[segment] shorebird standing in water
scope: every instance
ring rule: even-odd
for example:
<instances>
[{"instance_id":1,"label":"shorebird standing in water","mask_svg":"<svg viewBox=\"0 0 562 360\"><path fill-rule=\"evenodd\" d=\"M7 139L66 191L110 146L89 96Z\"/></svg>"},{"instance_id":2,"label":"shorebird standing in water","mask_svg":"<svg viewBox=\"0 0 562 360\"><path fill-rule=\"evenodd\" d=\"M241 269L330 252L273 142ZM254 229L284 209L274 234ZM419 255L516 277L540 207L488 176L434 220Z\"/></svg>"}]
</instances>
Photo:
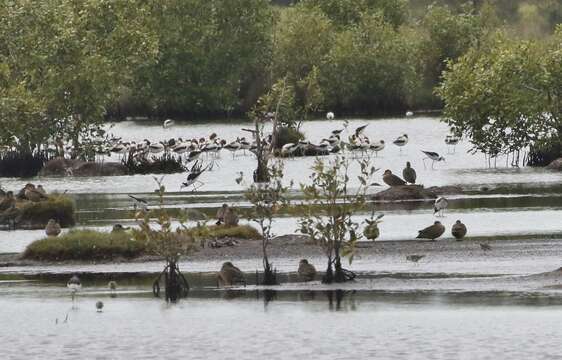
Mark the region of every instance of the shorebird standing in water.
<instances>
[{"instance_id":1,"label":"shorebird standing in water","mask_svg":"<svg viewBox=\"0 0 562 360\"><path fill-rule=\"evenodd\" d=\"M434 205L434 215L437 214L436 216L439 217L444 217L443 213L445 209L446 209L448 205L448 201L446 198L442 197L439 197L435 200Z\"/></svg>"},{"instance_id":2,"label":"shorebird standing in water","mask_svg":"<svg viewBox=\"0 0 562 360\"><path fill-rule=\"evenodd\" d=\"M426 156L426 157L422 159L424 166L425 169L426 167L425 160L427 159L431 159L432 161L432 169L434 169L434 164L437 160L437 162L441 161L445 161L445 158L437 153L435 152L426 151L422 150L422 151Z\"/></svg>"},{"instance_id":3,"label":"shorebird standing in water","mask_svg":"<svg viewBox=\"0 0 562 360\"><path fill-rule=\"evenodd\" d=\"M197 179L210 167L208 166L203 168L201 161L196 161L195 163L189 171L185 182L182 183L180 187L180 192L184 187L189 187L193 185L193 191L195 191L199 188L205 184Z\"/></svg>"},{"instance_id":4,"label":"shorebird standing in water","mask_svg":"<svg viewBox=\"0 0 562 360\"><path fill-rule=\"evenodd\" d=\"M408 143L409 139L407 134L403 134L395 139L393 142L394 145L398 146L400 150L400 155L402 151L402 147L406 145Z\"/></svg>"},{"instance_id":5,"label":"shorebird standing in water","mask_svg":"<svg viewBox=\"0 0 562 360\"><path fill-rule=\"evenodd\" d=\"M67 283L67 287L70 291L73 304L73 308L74 306L75 298L76 294L81 288L82 287L81 282L78 276L77 275L73 275Z\"/></svg>"},{"instance_id":6,"label":"shorebird standing in water","mask_svg":"<svg viewBox=\"0 0 562 360\"><path fill-rule=\"evenodd\" d=\"M445 139L445 142L448 146L448 154L454 154L456 149L456 146L460 140L459 137L452 135L447 135ZM452 152L451 150L452 148Z\"/></svg>"},{"instance_id":7,"label":"shorebird standing in water","mask_svg":"<svg viewBox=\"0 0 562 360\"><path fill-rule=\"evenodd\" d=\"M326 119L328 120L332 120L336 117L335 116L333 112L328 112L326 115Z\"/></svg>"}]
</instances>

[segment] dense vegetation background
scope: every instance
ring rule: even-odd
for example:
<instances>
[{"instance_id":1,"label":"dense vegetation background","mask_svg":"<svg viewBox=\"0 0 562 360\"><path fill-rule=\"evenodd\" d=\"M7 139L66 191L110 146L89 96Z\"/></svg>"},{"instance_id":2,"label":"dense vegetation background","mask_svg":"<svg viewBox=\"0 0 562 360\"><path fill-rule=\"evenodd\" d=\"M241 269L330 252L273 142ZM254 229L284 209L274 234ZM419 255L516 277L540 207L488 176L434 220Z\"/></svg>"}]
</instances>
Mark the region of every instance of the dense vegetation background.
<instances>
[{"instance_id":1,"label":"dense vegetation background","mask_svg":"<svg viewBox=\"0 0 562 360\"><path fill-rule=\"evenodd\" d=\"M524 53L530 63L538 64L539 58L549 57L547 80L535 88L560 87L559 60L561 30L555 31L562 18L560 0L487 0L304 0L298 1L224 0L85 0L4 0L0 5L0 124L3 130L0 140L5 145L16 135L19 147L32 147L49 139L75 141L98 130L96 126L110 117L142 116L211 117L245 116L261 96L273 96L282 89L291 116L300 119L329 110L341 114L376 114L403 111L407 109L436 109L453 103L463 93L460 87L439 87L446 69L451 83L470 70L454 70L453 65L465 56L488 63L501 54L489 50L500 46L507 52L526 46L535 50ZM558 92L536 97L550 101L546 109L559 109ZM477 80L465 76L460 82L466 86ZM487 81L505 81L491 78Z\"/></svg>"}]
</instances>

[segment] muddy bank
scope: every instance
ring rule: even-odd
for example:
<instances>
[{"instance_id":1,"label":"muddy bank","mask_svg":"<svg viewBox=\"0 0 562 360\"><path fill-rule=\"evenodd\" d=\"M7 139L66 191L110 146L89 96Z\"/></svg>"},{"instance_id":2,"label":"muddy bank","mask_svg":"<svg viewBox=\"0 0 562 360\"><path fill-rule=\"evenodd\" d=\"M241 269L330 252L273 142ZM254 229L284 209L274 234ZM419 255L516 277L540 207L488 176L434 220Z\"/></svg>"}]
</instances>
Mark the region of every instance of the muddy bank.
<instances>
[{"instance_id":1,"label":"muddy bank","mask_svg":"<svg viewBox=\"0 0 562 360\"><path fill-rule=\"evenodd\" d=\"M434 186L426 188L422 185L404 185L402 186L393 186L374 195L373 198L376 201L404 201L408 200L423 201L427 201L435 199L439 196L444 195L454 195L463 193L463 189L458 186Z\"/></svg>"}]
</instances>

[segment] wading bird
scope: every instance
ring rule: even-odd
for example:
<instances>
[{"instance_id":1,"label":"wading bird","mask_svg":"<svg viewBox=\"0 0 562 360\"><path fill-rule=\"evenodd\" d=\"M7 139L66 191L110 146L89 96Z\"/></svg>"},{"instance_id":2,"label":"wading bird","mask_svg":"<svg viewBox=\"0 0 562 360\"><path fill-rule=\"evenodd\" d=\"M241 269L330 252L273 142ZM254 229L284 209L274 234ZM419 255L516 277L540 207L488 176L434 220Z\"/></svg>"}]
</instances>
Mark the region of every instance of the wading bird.
<instances>
[{"instance_id":1,"label":"wading bird","mask_svg":"<svg viewBox=\"0 0 562 360\"><path fill-rule=\"evenodd\" d=\"M452 135L447 135L445 139L445 142L448 146L448 153L450 154L454 154L455 152L456 146L460 140L459 137ZM452 147L452 152L451 150Z\"/></svg>"},{"instance_id":2,"label":"wading bird","mask_svg":"<svg viewBox=\"0 0 562 360\"><path fill-rule=\"evenodd\" d=\"M326 115L326 119L328 120L332 120L336 117L335 116L333 112L328 112Z\"/></svg>"},{"instance_id":3,"label":"wading bird","mask_svg":"<svg viewBox=\"0 0 562 360\"><path fill-rule=\"evenodd\" d=\"M442 197L439 197L435 200L434 205L434 215L440 217L444 217L443 213L445 209L446 209L448 205L448 201L446 198Z\"/></svg>"},{"instance_id":4,"label":"wading bird","mask_svg":"<svg viewBox=\"0 0 562 360\"><path fill-rule=\"evenodd\" d=\"M432 161L432 169L434 169L434 164L437 160L437 162L441 161L445 161L445 158L437 153L435 152L426 151L422 150L422 152L427 156L421 160L424 162L424 168L426 167L425 162L426 159L431 159Z\"/></svg>"},{"instance_id":5,"label":"wading bird","mask_svg":"<svg viewBox=\"0 0 562 360\"><path fill-rule=\"evenodd\" d=\"M435 221L433 225L427 227L419 231L419 235L415 238L434 240L441 236L445 231L445 227L439 221Z\"/></svg>"},{"instance_id":6,"label":"wading bird","mask_svg":"<svg viewBox=\"0 0 562 360\"><path fill-rule=\"evenodd\" d=\"M408 117L411 117L415 114L411 111L408 111L404 114Z\"/></svg>"},{"instance_id":7,"label":"wading bird","mask_svg":"<svg viewBox=\"0 0 562 360\"><path fill-rule=\"evenodd\" d=\"M452 231L451 232L452 234L456 239L458 241L462 240L465 236L467 232L467 229L465 225L459 220L458 219L452 227Z\"/></svg>"},{"instance_id":8,"label":"wading bird","mask_svg":"<svg viewBox=\"0 0 562 360\"><path fill-rule=\"evenodd\" d=\"M385 147L385 143L384 140L380 140L377 142L371 143L369 148L370 150L375 152L375 156L378 156L378 152L382 151Z\"/></svg>"},{"instance_id":9,"label":"wading bird","mask_svg":"<svg viewBox=\"0 0 562 360\"><path fill-rule=\"evenodd\" d=\"M403 135L396 138L393 142L393 144L399 147L400 151L400 154L402 151L402 147L403 147L408 143L409 139L407 134L403 134Z\"/></svg>"},{"instance_id":10,"label":"wading bird","mask_svg":"<svg viewBox=\"0 0 562 360\"><path fill-rule=\"evenodd\" d=\"M97 312L102 312L103 306L104 308L104 303L101 301L97 301L96 304L96 308Z\"/></svg>"},{"instance_id":11,"label":"wading bird","mask_svg":"<svg viewBox=\"0 0 562 360\"><path fill-rule=\"evenodd\" d=\"M67 288L70 290L71 294L72 301L74 306L75 297L76 293L80 290L82 286L79 278L77 275L73 275L69 280L67 283Z\"/></svg>"},{"instance_id":12,"label":"wading bird","mask_svg":"<svg viewBox=\"0 0 562 360\"><path fill-rule=\"evenodd\" d=\"M407 162L406 164L406 168L404 168L402 174L405 181L411 184L415 184L415 183L417 176L416 172L411 166L410 162Z\"/></svg>"},{"instance_id":13,"label":"wading bird","mask_svg":"<svg viewBox=\"0 0 562 360\"><path fill-rule=\"evenodd\" d=\"M135 211L136 211L138 207L141 211L148 211L148 202L146 199L137 197L129 194L127 195L134 200L134 204L133 206Z\"/></svg>"},{"instance_id":14,"label":"wading bird","mask_svg":"<svg viewBox=\"0 0 562 360\"><path fill-rule=\"evenodd\" d=\"M170 119L166 119L163 123L163 128L166 129L171 127L175 124L174 120Z\"/></svg>"},{"instance_id":15,"label":"wading bird","mask_svg":"<svg viewBox=\"0 0 562 360\"><path fill-rule=\"evenodd\" d=\"M304 282L312 281L315 279L317 272L314 266L308 262L309 261L305 259L301 259L299 263L298 271L297 271L299 279Z\"/></svg>"},{"instance_id":16,"label":"wading bird","mask_svg":"<svg viewBox=\"0 0 562 360\"><path fill-rule=\"evenodd\" d=\"M189 171L185 182L182 183L180 187L180 192L184 188L188 187L193 186L192 192L196 190L205 184L197 179L207 170L209 166L203 167L203 163L196 161Z\"/></svg>"}]
</instances>

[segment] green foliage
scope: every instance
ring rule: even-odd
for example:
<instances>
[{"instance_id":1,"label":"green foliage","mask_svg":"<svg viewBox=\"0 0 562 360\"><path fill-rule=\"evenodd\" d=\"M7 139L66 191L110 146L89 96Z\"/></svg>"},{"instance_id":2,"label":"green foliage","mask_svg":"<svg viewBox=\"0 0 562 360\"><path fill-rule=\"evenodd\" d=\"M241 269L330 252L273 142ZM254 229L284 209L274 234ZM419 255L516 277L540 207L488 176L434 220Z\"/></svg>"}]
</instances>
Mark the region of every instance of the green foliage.
<instances>
[{"instance_id":1,"label":"green foliage","mask_svg":"<svg viewBox=\"0 0 562 360\"><path fill-rule=\"evenodd\" d=\"M295 144L304 139L304 134L298 130L294 128L286 127L279 127L277 133L276 148L279 149L284 145L288 143L292 143Z\"/></svg>"},{"instance_id":2,"label":"green foliage","mask_svg":"<svg viewBox=\"0 0 562 360\"><path fill-rule=\"evenodd\" d=\"M382 18L378 13L363 16L357 25L338 33L334 44L321 71L321 78L320 82L326 98L325 103L328 108L343 108L351 111L358 108L370 111L375 111L387 108L399 108L404 106L408 95L416 85L414 65L408 44L393 27Z\"/></svg>"},{"instance_id":3,"label":"green foliage","mask_svg":"<svg viewBox=\"0 0 562 360\"><path fill-rule=\"evenodd\" d=\"M69 227L75 225L75 206L73 200L69 197L64 195L50 194L47 200L35 202L26 201L21 208L21 212L20 223L28 224L40 228L44 228L47 223L50 219L54 219L58 221L62 227Z\"/></svg>"},{"instance_id":4,"label":"green foliage","mask_svg":"<svg viewBox=\"0 0 562 360\"><path fill-rule=\"evenodd\" d=\"M225 113L240 107L240 101L250 95L265 68L265 64L270 57L272 12L266 0L167 0L153 3L152 18L158 38L158 55L155 62L139 68L136 73L134 93L142 101L150 102L155 114L165 114L169 109L184 113Z\"/></svg>"},{"instance_id":5,"label":"green foliage","mask_svg":"<svg viewBox=\"0 0 562 360\"><path fill-rule=\"evenodd\" d=\"M518 151L529 146L550 146L554 143L561 144L562 124L562 110L560 99L562 88L562 27L554 37L547 42L510 40L500 34L478 49L473 49L457 61L449 63L448 68L444 75L444 82L437 91L445 103L445 120L457 134L466 134L474 146L474 150L479 150L493 157L502 154Z\"/></svg>"},{"instance_id":6,"label":"green foliage","mask_svg":"<svg viewBox=\"0 0 562 360\"><path fill-rule=\"evenodd\" d=\"M10 130L2 133L2 142L14 135L19 139L19 146L22 151L30 151L38 144L46 143L49 138L60 140L72 140L76 146L82 136L88 136L91 130L103 122L106 109L116 96L119 86L125 86L130 79L131 70L152 57L156 53L155 38L146 30L144 21L148 7L144 1L134 0L129 2L97 1L75 2L56 0L36 2L19 0L4 2L0 6L0 64L2 81L8 85L3 91L0 127Z\"/></svg>"},{"instance_id":7,"label":"green foliage","mask_svg":"<svg viewBox=\"0 0 562 360\"><path fill-rule=\"evenodd\" d=\"M272 266L269 262L267 248L274 235L271 228L274 217L278 214L280 210L288 205L288 199L287 197L288 187L283 185L283 163L279 161L268 165L266 168L268 172L267 177L270 181L263 183L254 183L246 190L245 195L246 199L253 205L249 215L250 220L257 224L261 233L262 243L263 265L265 274L264 279L264 285L273 285L277 283L272 270Z\"/></svg>"},{"instance_id":8,"label":"green foliage","mask_svg":"<svg viewBox=\"0 0 562 360\"><path fill-rule=\"evenodd\" d=\"M25 259L30 259L44 261L55 261L74 260L91 261L108 260L116 258L134 258L145 254L146 250L145 243L134 240L129 232L113 232L109 233L90 230L70 230L72 231L58 237L48 237L34 242L27 246L22 256Z\"/></svg>"},{"instance_id":9,"label":"green foliage","mask_svg":"<svg viewBox=\"0 0 562 360\"><path fill-rule=\"evenodd\" d=\"M305 202L302 206L309 209L299 220L300 230L303 234L309 235L314 242L322 247L328 259L328 273L331 273L332 264L336 267L335 281L344 281L342 275L338 275L338 270L341 271L340 256L348 257L350 264L355 254L357 241L361 239L363 235L358 232L360 223L352 219L352 215L357 211L365 208L366 200L366 193L371 183L372 177L376 169L370 165L369 159L357 160L360 168L359 185L355 190L349 187L349 175L352 162L344 157L338 156L326 162L320 159L316 159L311 177L311 185L301 184L301 189L304 195ZM317 208L323 208L325 212L319 212Z\"/></svg>"}]
</instances>

